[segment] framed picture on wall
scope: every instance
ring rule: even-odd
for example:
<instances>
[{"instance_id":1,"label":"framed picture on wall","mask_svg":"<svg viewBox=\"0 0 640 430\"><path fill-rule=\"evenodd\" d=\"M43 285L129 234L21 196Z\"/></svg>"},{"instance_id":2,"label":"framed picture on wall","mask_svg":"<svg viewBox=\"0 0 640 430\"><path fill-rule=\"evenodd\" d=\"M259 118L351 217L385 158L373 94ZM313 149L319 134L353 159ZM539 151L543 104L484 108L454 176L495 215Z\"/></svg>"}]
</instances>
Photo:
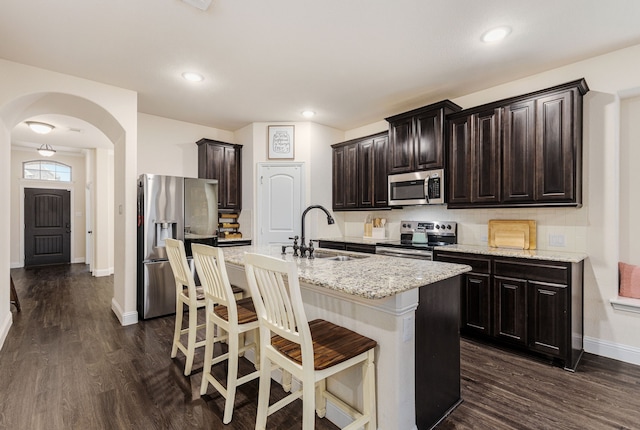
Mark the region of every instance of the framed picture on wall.
<instances>
[{"instance_id":1,"label":"framed picture on wall","mask_svg":"<svg viewBox=\"0 0 640 430\"><path fill-rule=\"evenodd\" d=\"M278 126L268 126L268 159L294 159L294 125L280 125Z\"/></svg>"}]
</instances>

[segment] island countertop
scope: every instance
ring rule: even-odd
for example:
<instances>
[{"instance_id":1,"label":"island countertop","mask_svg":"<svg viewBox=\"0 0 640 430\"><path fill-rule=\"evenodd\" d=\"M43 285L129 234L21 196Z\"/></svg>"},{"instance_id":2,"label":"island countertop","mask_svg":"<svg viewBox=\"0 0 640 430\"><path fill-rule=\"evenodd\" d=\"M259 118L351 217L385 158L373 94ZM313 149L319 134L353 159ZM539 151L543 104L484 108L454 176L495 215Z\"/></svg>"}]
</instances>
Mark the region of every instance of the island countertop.
<instances>
[{"instance_id":1,"label":"island countertop","mask_svg":"<svg viewBox=\"0 0 640 430\"><path fill-rule=\"evenodd\" d=\"M346 261L336 261L325 258L310 259L293 256L288 249L286 255L281 255L281 246L241 246L224 248L225 261L229 264L244 266L244 253L256 253L269 255L289 261L296 261L299 278L302 282L369 299L381 299L450 278L472 270L469 266L456 264L387 256L330 250L316 249L316 251L324 251L342 255L353 255L365 258L356 258Z\"/></svg>"}]
</instances>

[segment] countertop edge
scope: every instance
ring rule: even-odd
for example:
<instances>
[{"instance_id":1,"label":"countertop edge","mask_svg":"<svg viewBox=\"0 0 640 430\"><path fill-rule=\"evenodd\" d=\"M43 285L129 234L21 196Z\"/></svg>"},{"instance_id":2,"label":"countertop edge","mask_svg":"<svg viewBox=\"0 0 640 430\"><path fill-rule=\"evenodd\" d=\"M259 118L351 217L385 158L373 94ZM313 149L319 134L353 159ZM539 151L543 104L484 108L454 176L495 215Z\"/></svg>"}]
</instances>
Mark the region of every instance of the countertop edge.
<instances>
[{"instance_id":1,"label":"countertop edge","mask_svg":"<svg viewBox=\"0 0 640 430\"><path fill-rule=\"evenodd\" d=\"M455 244L457 245L436 246L437 251L448 252L457 252L462 253L495 256L540 260L561 262L578 263L588 258L588 255L584 253L558 251L540 250L524 250L504 248L493 248L488 246L476 245L469 245Z\"/></svg>"}]
</instances>

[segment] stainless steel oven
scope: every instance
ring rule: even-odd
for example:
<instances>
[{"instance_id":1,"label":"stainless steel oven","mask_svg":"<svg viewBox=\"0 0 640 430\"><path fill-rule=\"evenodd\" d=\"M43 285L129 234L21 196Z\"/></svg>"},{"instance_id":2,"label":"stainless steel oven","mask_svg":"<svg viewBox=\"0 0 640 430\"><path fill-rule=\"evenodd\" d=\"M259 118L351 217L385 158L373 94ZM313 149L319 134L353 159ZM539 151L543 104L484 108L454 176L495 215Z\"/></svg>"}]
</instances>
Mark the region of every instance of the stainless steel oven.
<instances>
[{"instance_id":1,"label":"stainless steel oven","mask_svg":"<svg viewBox=\"0 0 640 430\"><path fill-rule=\"evenodd\" d=\"M437 246L457 243L457 223L449 221L402 221L400 225L400 241L395 241L378 243L376 246L376 254L407 258L429 260L433 260L433 247Z\"/></svg>"}]
</instances>

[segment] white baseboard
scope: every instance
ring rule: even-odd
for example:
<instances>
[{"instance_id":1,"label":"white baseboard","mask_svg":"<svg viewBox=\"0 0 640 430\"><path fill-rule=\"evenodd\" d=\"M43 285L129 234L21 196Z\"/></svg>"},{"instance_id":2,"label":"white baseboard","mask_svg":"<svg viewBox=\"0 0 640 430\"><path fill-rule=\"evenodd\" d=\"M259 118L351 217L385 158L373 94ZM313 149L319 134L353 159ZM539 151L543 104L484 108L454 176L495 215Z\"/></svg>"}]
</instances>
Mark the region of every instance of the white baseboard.
<instances>
[{"instance_id":1,"label":"white baseboard","mask_svg":"<svg viewBox=\"0 0 640 430\"><path fill-rule=\"evenodd\" d=\"M590 337L584 335L584 350L586 352L617 360L636 365L640 365L640 348L630 346L611 342Z\"/></svg>"},{"instance_id":2,"label":"white baseboard","mask_svg":"<svg viewBox=\"0 0 640 430\"><path fill-rule=\"evenodd\" d=\"M122 326L132 325L138 323L138 315L137 311L131 312L123 312L121 307L117 301L112 297L112 310L120 322Z\"/></svg>"},{"instance_id":3,"label":"white baseboard","mask_svg":"<svg viewBox=\"0 0 640 430\"><path fill-rule=\"evenodd\" d=\"M72 263L85 263L85 259L84 257L81 257L73 259Z\"/></svg>"},{"instance_id":4,"label":"white baseboard","mask_svg":"<svg viewBox=\"0 0 640 430\"><path fill-rule=\"evenodd\" d=\"M7 315L0 328L0 350L4 344L10 328L12 324L12 314L10 311Z\"/></svg>"},{"instance_id":5,"label":"white baseboard","mask_svg":"<svg viewBox=\"0 0 640 430\"><path fill-rule=\"evenodd\" d=\"M100 277L109 276L115 273L113 268L108 268L106 269L97 269L93 271L93 276L96 277Z\"/></svg>"}]
</instances>

